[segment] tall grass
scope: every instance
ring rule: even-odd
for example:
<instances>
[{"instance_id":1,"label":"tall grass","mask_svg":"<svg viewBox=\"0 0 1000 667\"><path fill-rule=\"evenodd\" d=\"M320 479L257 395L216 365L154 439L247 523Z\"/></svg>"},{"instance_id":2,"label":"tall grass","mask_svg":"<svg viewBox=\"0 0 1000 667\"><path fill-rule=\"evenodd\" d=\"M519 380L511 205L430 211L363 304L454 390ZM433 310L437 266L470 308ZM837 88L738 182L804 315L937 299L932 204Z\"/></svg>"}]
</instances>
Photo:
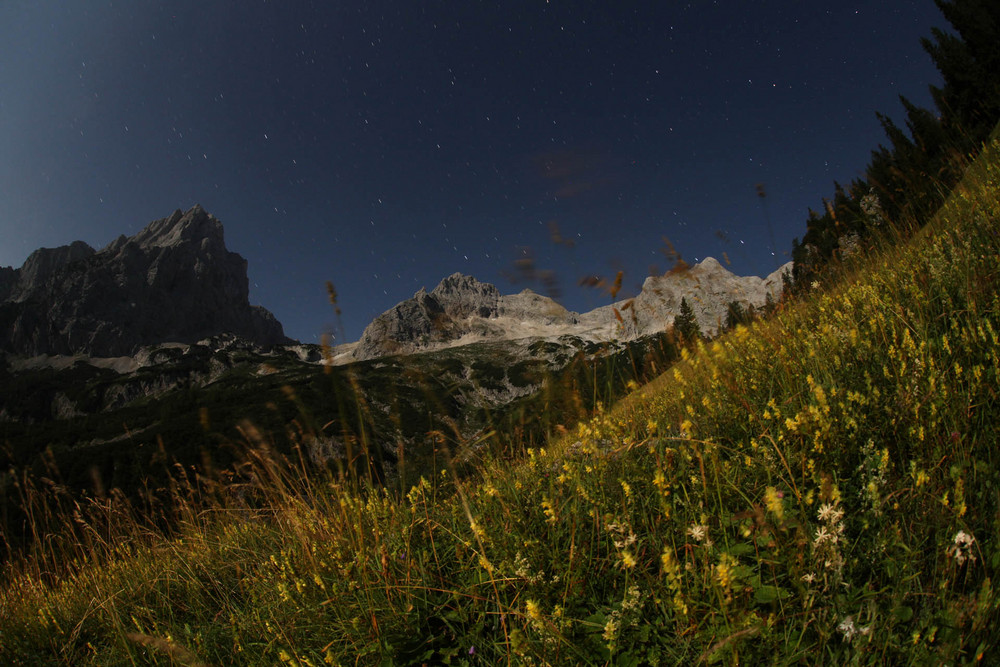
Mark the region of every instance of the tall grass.
<instances>
[{"instance_id":1,"label":"tall grass","mask_svg":"<svg viewBox=\"0 0 1000 667\"><path fill-rule=\"evenodd\" d=\"M486 457L474 476L460 476L445 457L400 499L381 489L351 490L342 478L309 476L297 464L263 454L249 463L254 473L243 494L220 488L211 506L191 501L186 519L169 539L144 529L143 518L100 510L80 515L84 528L106 537L69 544L9 567L0 590L0 660L12 664L580 664L773 663L940 664L996 661L1000 631L1000 600L991 583L1000 564L1000 462L998 452L1000 353L1000 141L992 141L930 225L906 245L874 252L860 270L829 289L796 301L772 318L698 346L670 371L518 462Z\"/></svg>"}]
</instances>

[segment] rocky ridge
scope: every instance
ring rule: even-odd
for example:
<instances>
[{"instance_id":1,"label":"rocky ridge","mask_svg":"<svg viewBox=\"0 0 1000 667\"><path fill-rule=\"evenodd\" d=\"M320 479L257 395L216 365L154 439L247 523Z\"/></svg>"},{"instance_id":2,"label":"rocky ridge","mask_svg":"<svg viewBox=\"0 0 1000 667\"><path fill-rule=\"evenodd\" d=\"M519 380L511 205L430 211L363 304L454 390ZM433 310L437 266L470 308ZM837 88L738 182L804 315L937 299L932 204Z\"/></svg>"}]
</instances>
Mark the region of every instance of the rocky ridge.
<instances>
[{"instance_id":1,"label":"rocky ridge","mask_svg":"<svg viewBox=\"0 0 1000 667\"><path fill-rule=\"evenodd\" d=\"M248 304L247 260L225 248L222 223L197 205L185 212L177 210L169 217L157 220L132 237L121 236L99 252L80 241L64 247L36 250L19 269L0 269L0 350L21 356L86 354L97 357L129 356L145 345L167 342L191 342L222 333L231 333L263 346L292 342L284 336L281 324L266 309Z\"/></svg>"},{"instance_id":2,"label":"rocky ridge","mask_svg":"<svg viewBox=\"0 0 1000 667\"><path fill-rule=\"evenodd\" d=\"M375 318L368 326L346 360L359 360L394 354L401 354L440 348L474 340L520 338L515 333L518 324L539 328L575 325L576 316L551 299L526 290L516 295L501 295L497 287L458 272L444 279L430 294L423 289L410 298Z\"/></svg>"},{"instance_id":3,"label":"rocky ridge","mask_svg":"<svg viewBox=\"0 0 1000 667\"><path fill-rule=\"evenodd\" d=\"M766 277L737 276L710 257L694 266L647 278L639 295L581 314L569 311L553 300L528 290L512 295L502 295L496 287L459 273L447 277L431 292L422 289L413 296L380 315L366 328L358 342L344 348L337 362L344 363L393 354L405 354L433 350L480 340L515 340L527 338L556 338L567 334L591 341L632 340L668 330L679 312L682 298L688 301L703 332L711 335L717 332L725 318L728 305L735 300L745 307L762 307L769 297L778 298L782 288L782 273L791 271L791 264L786 264Z\"/></svg>"},{"instance_id":4,"label":"rocky ridge","mask_svg":"<svg viewBox=\"0 0 1000 667\"><path fill-rule=\"evenodd\" d=\"M686 299L693 312L702 332L708 335L715 335L725 320L728 304L735 301L746 307L758 308L765 305L768 295L777 302L783 287L782 274L793 270L791 261L763 278L756 276L736 276L711 256L689 268L685 266L660 276L647 277L638 296L596 309L580 317L582 322L597 327L603 322L616 322L613 328L617 337L629 339L664 331L673 326L674 319L680 311L681 301ZM615 309L622 319L618 320Z\"/></svg>"}]
</instances>

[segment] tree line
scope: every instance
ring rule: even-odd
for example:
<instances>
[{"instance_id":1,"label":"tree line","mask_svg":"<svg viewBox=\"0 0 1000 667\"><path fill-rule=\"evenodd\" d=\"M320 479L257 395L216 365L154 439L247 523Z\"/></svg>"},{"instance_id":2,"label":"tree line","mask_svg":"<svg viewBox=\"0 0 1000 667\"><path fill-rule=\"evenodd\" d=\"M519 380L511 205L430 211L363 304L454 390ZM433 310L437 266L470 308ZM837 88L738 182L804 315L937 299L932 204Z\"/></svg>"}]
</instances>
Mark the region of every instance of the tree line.
<instances>
[{"instance_id":1,"label":"tree line","mask_svg":"<svg viewBox=\"0 0 1000 667\"><path fill-rule=\"evenodd\" d=\"M830 261L850 255L880 228L915 229L929 221L961 177L966 165L977 155L1000 118L1000 3L995 0L934 0L954 32L933 28L931 37L920 40L944 79L941 86L930 86L934 110L920 108L905 97L900 98L906 114L903 128L885 114L877 114L889 142L875 149L863 175L846 186L835 182L833 199L824 199L820 212L810 210L805 235L792 241L793 276L785 291L794 294L809 288Z\"/></svg>"}]
</instances>

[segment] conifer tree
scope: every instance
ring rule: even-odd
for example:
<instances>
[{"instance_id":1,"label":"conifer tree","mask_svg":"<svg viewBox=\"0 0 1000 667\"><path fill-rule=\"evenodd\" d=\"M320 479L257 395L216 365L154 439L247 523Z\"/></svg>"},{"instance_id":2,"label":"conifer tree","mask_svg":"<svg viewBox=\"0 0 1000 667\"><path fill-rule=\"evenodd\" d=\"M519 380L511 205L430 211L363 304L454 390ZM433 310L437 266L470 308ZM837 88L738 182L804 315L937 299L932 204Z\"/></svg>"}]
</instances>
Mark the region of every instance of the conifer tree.
<instances>
[{"instance_id":1,"label":"conifer tree","mask_svg":"<svg viewBox=\"0 0 1000 667\"><path fill-rule=\"evenodd\" d=\"M1000 119L1000 3L996 0L934 0L954 32L932 28L932 37L920 40L944 79L941 87L930 86L937 113L916 106L904 97L899 98L906 112L905 130L884 114L877 114L890 144L874 150L864 180L855 181L848 192L835 183L836 193L832 204L824 199L824 215L810 212L805 237L793 242L793 290L786 284L785 294L800 291L803 282L810 282L835 255L843 239L866 236L874 219L862 209L863 200L873 202L879 213L874 222L921 226L931 218L947 193L958 182L969 158L977 153Z\"/></svg>"},{"instance_id":2,"label":"conifer tree","mask_svg":"<svg viewBox=\"0 0 1000 667\"><path fill-rule=\"evenodd\" d=\"M942 121L952 138L958 140L964 137L975 144L968 147L976 151L979 142L986 139L1000 118L1000 4L994 0L934 0L936 4L953 28L954 34L936 28L932 28L932 38L921 39L924 48L932 58L943 79L942 87L931 86L932 98L942 115Z\"/></svg>"},{"instance_id":3,"label":"conifer tree","mask_svg":"<svg viewBox=\"0 0 1000 667\"><path fill-rule=\"evenodd\" d=\"M747 308L740 301L733 300L728 303L725 322L724 329L728 330L733 329L739 324L747 325L755 319L756 315L756 310L751 303Z\"/></svg>"},{"instance_id":4,"label":"conifer tree","mask_svg":"<svg viewBox=\"0 0 1000 667\"><path fill-rule=\"evenodd\" d=\"M682 298L679 313L675 318L673 324L673 330L675 334L685 344L694 342L698 340L702 337L700 327L691 308L685 298Z\"/></svg>"}]
</instances>

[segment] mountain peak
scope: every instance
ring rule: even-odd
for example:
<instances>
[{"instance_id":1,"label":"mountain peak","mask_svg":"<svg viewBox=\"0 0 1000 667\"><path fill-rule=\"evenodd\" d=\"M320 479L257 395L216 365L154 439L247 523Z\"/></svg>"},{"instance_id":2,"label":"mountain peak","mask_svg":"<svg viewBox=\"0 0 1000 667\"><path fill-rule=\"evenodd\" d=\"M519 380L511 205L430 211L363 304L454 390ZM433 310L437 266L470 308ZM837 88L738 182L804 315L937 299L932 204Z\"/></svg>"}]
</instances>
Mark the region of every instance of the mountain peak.
<instances>
[{"instance_id":1,"label":"mountain peak","mask_svg":"<svg viewBox=\"0 0 1000 667\"><path fill-rule=\"evenodd\" d=\"M12 288L5 297L15 301L26 299L36 287L43 285L59 271L71 263L88 258L95 253L94 249L83 241L75 241L70 244L54 248L39 248L30 254L16 274L16 281L12 280Z\"/></svg>"},{"instance_id":2,"label":"mountain peak","mask_svg":"<svg viewBox=\"0 0 1000 667\"><path fill-rule=\"evenodd\" d=\"M196 204L184 213L179 208L169 217L153 221L131 239L135 243L146 249L159 247L163 248L174 247L189 242L202 243L207 239L214 245L224 246L223 228L221 222L202 208L200 204Z\"/></svg>"},{"instance_id":3,"label":"mountain peak","mask_svg":"<svg viewBox=\"0 0 1000 667\"><path fill-rule=\"evenodd\" d=\"M247 260L224 246L222 223L197 204L185 212L177 210L170 216L152 222L133 237L120 237L98 253L82 242L55 250L38 250L16 273L0 275L0 321L10 323L6 330L0 329L0 349L25 355L86 353L96 356L127 356L143 345L167 342L192 342L222 333L231 333L264 345L286 342L280 323L265 309L248 304Z\"/></svg>"},{"instance_id":4,"label":"mountain peak","mask_svg":"<svg viewBox=\"0 0 1000 667\"><path fill-rule=\"evenodd\" d=\"M700 269L704 271L717 271L721 270L731 274L720 262L713 257L709 256L695 265L692 269Z\"/></svg>"}]
</instances>

